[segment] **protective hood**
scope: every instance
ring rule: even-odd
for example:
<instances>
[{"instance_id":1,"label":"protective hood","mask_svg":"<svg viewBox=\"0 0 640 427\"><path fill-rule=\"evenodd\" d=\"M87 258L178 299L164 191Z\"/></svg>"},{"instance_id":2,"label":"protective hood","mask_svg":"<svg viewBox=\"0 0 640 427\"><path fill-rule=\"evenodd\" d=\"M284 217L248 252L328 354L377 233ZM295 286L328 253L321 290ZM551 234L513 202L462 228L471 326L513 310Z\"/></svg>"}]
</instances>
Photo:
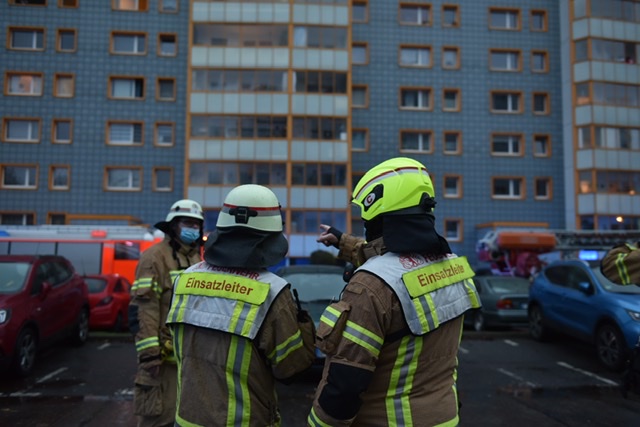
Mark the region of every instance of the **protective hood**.
<instances>
[{"instance_id":1,"label":"protective hood","mask_svg":"<svg viewBox=\"0 0 640 427\"><path fill-rule=\"evenodd\" d=\"M383 215L371 221L365 221L366 240L370 242L382 236L387 251L398 253L419 253L425 255L443 255L451 252L448 242L436 232L434 223L435 217L430 213L420 213L416 214L395 215L389 214Z\"/></svg>"},{"instance_id":2,"label":"protective hood","mask_svg":"<svg viewBox=\"0 0 640 427\"><path fill-rule=\"evenodd\" d=\"M155 228L161 231L167 235L172 235L171 222L167 221L160 221L154 225Z\"/></svg>"},{"instance_id":3,"label":"protective hood","mask_svg":"<svg viewBox=\"0 0 640 427\"><path fill-rule=\"evenodd\" d=\"M235 227L226 229L218 227L215 231L210 234L205 244L204 259L210 264L222 267L229 267L254 269L265 268L276 265L284 259L288 251L288 242L281 232L267 232L244 228Z\"/></svg>"}]
</instances>

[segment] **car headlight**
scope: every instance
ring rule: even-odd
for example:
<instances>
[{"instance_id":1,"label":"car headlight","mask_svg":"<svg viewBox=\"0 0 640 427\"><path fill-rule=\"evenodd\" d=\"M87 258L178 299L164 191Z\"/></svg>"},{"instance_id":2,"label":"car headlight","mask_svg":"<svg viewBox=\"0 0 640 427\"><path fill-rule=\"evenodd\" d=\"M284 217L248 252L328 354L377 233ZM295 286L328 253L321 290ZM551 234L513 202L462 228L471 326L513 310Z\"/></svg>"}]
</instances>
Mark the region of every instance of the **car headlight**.
<instances>
[{"instance_id":1,"label":"car headlight","mask_svg":"<svg viewBox=\"0 0 640 427\"><path fill-rule=\"evenodd\" d=\"M7 309L0 309L0 324L4 324L9 318L9 310Z\"/></svg>"},{"instance_id":2,"label":"car headlight","mask_svg":"<svg viewBox=\"0 0 640 427\"><path fill-rule=\"evenodd\" d=\"M633 320L638 321L640 321L640 312L635 311L627 310L627 312Z\"/></svg>"}]
</instances>

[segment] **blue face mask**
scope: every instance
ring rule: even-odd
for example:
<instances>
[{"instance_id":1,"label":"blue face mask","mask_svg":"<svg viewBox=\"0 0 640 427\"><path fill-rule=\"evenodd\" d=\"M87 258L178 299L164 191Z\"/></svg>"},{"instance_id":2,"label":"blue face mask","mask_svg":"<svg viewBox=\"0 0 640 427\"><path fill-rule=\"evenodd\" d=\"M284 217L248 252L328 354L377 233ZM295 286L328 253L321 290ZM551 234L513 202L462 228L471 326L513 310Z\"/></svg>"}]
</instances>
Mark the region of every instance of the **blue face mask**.
<instances>
[{"instance_id":1,"label":"blue face mask","mask_svg":"<svg viewBox=\"0 0 640 427\"><path fill-rule=\"evenodd\" d=\"M198 229L190 228L181 228L180 238L184 243L189 244L190 244L196 241L200 236L200 232Z\"/></svg>"}]
</instances>

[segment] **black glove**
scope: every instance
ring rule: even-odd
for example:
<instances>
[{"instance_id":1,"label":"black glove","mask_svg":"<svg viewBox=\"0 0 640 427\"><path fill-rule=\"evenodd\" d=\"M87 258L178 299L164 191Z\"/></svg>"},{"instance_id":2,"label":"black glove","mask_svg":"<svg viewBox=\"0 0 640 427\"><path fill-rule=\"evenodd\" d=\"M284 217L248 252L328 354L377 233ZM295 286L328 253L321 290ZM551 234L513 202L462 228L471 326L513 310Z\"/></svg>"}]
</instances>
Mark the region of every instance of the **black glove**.
<instances>
[{"instance_id":1,"label":"black glove","mask_svg":"<svg viewBox=\"0 0 640 427\"><path fill-rule=\"evenodd\" d=\"M334 227L330 227L328 231L327 229L327 232L333 235L337 238L337 244L333 245L334 247L339 248L339 243L343 232L342 232Z\"/></svg>"}]
</instances>

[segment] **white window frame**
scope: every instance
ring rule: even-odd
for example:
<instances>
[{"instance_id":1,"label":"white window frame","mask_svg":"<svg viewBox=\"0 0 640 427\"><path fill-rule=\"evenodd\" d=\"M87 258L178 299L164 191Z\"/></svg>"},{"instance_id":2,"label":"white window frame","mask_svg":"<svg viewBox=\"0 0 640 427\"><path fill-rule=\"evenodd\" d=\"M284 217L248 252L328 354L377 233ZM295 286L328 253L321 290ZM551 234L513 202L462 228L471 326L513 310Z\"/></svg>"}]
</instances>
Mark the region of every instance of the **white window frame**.
<instances>
[{"instance_id":1,"label":"white window frame","mask_svg":"<svg viewBox=\"0 0 640 427\"><path fill-rule=\"evenodd\" d=\"M44 29L38 28L32 28L12 27L9 29L10 33L10 40L9 45L10 49L15 50L40 51L44 50L45 42L45 34ZM15 32L22 32L28 34L30 33L31 42L31 46L27 47L17 47L14 45L15 41ZM41 44L42 45L38 46L38 35L41 35L40 40Z\"/></svg>"},{"instance_id":2,"label":"white window frame","mask_svg":"<svg viewBox=\"0 0 640 427\"><path fill-rule=\"evenodd\" d=\"M497 113L521 113L522 109L522 94L515 92L495 92L495 91L491 93L491 111ZM505 109L499 109L495 107L496 101L495 96L502 96L506 97L506 104L507 104Z\"/></svg>"},{"instance_id":3,"label":"white window frame","mask_svg":"<svg viewBox=\"0 0 640 427\"><path fill-rule=\"evenodd\" d=\"M41 96L43 93L43 78L41 74L27 73L7 73L7 94L15 96ZM25 84L28 84L28 91L19 91L13 90L19 87L23 88ZM20 81L24 78L29 78L25 81Z\"/></svg>"},{"instance_id":4,"label":"white window frame","mask_svg":"<svg viewBox=\"0 0 640 427\"><path fill-rule=\"evenodd\" d=\"M140 33L112 32L111 49L111 53L119 55L142 55L146 54L147 50L147 38L146 34ZM131 44L131 50L118 50L116 47L116 39L120 39L128 44Z\"/></svg>"},{"instance_id":5,"label":"white window frame","mask_svg":"<svg viewBox=\"0 0 640 427\"><path fill-rule=\"evenodd\" d=\"M108 126L108 145L122 145L126 146L135 145L142 145L144 138L144 125L140 122L110 122ZM137 133L140 139L138 142L135 138Z\"/></svg>"},{"instance_id":6,"label":"white window frame","mask_svg":"<svg viewBox=\"0 0 640 427\"><path fill-rule=\"evenodd\" d=\"M494 177L492 184L492 197L496 199L520 199L524 198L524 178L495 177ZM504 181L507 187L508 194L496 194L496 183L499 181Z\"/></svg>"},{"instance_id":7,"label":"white window frame","mask_svg":"<svg viewBox=\"0 0 640 427\"><path fill-rule=\"evenodd\" d=\"M492 71L512 72L516 72L521 71L521 54L519 51L501 50L496 50L492 49L490 52L490 59L489 64ZM493 60L501 60L499 64L495 64ZM504 66L500 66L502 62L504 62Z\"/></svg>"},{"instance_id":8,"label":"white window frame","mask_svg":"<svg viewBox=\"0 0 640 427\"><path fill-rule=\"evenodd\" d=\"M432 66L432 56L431 47L427 46L400 46L399 59L400 65L406 67L413 67L428 68Z\"/></svg>"},{"instance_id":9,"label":"white window frame","mask_svg":"<svg viewBox=\"0 0 640 427\"><path fill-rule=\"evenodd\" d=\"M408 110L431 110L433 106L431 89L423 88L425 89L411 88L401 88L400 93L400 108ZM415 98L416 103L415 101L414 105L409 105L405 104L405 96L410 93L412 93Z\"/></svg>"},{"instance_id":10,"label":"white window frame","mask_svg":"<svg viewBox=\"0 0 640 427\"><path fill-rule=\"evenodd\" d=\"M112 191L140 191L142 188L142 181L141 170L137 168L117 167L105 167L105 185L107 190ZM117 180L125 185L114 185L113 179L119 179ZM112 175L116 173L123 174L120 177Z\"/></svg>"},{"instance_id":11,"label":"white window frame","mask_svg":"<svg viewBox=\"0 0 640 427\"><path fill-rule=\"evenodd\" d=\"M137 100L144 99L145 95L145 83L144 78L138 77L110 77L110 97L113 99L118 99ZM142 88L142 96L136 96L136 89L139 82L141 82Z\"/></svg>"},{"instance_id":12,"label":"white window frame","mask_svg":"<svg viewBox=\"0 0 640 427\"><path fill-rule=\"evenodd\" d=\"M523 152L523 138L521 134L509 134L497 133L492 135L491 148L491 154L497 156L521 156ZM505 149L501 150L496 149L496 144L500 144L504 145Z\"/></svg>"},{"instance_id":13,"label":"white window frame","mask_svg":"<svg viewBox=\"0 0 640 427\"><path fill-rule=\"evenodd\" d=\"M489 25L491 29L512 30L520 30L520 10L500 9L494 9L490 11L490 20ZM493 25L494 21L494 17L496 18L501 17L503 22L497 23L498 25Z\"/></svg>"},{"instance_id":14,"label":"white window frame","mask_svg":"<svg viewBox=\"0 0 640 427\"><path fill-rule=\"evenodd\" d=\"M404 25L430 26L432 22L431 6L424 4L417 4L419 3L411 4L408 3L400 5L398 18L399 24ZM413 11L414 9L416 10L415 15L415 20L403 20L403 11Z\"/></svg>"},{"instance_id":15,"label":"white window frame","mask_svg":"<svg viewBox=\"0 0 640 427\"><path fill-rule=\"evenodd\" d=\"M434 149L433 135L432 131L425 130L421 131L413 130L402 130L400 137L400 152L427 153L432 153ZM417 141L410 141L414 143L417 142L417 148L406 148L405 145L408 141L404 138L409 135L413 136L417 136Z\"/></svg>"},{"instance_id":16,"label":"white window frame","mask_svg":"<svg viewBox=\"0 0 640 427\"><path fill-rule=\"evenodd\" d=\"M35 143L39 142L41 138L40 121L35 119L25 119L9 118L4 121L4 131L3 140L6 142ZM19 137L22 135L11 135L11 129L12 125L16 126L20 123L27 126L25 129L26 131L24 137Z\"/></svg>"},{"instance_id":17,"label":"white window frame","mask_svg":"<svg viewBox=\"0 0 640 427\"><path fill-rule=\"evenodd\" d=\"M37 166L33 165L2 165L2 188L11 189L37 189ZM17 175L16 180L18 183L7 184L7 170L12 168Z\"/></svg>"}]
</instances>

